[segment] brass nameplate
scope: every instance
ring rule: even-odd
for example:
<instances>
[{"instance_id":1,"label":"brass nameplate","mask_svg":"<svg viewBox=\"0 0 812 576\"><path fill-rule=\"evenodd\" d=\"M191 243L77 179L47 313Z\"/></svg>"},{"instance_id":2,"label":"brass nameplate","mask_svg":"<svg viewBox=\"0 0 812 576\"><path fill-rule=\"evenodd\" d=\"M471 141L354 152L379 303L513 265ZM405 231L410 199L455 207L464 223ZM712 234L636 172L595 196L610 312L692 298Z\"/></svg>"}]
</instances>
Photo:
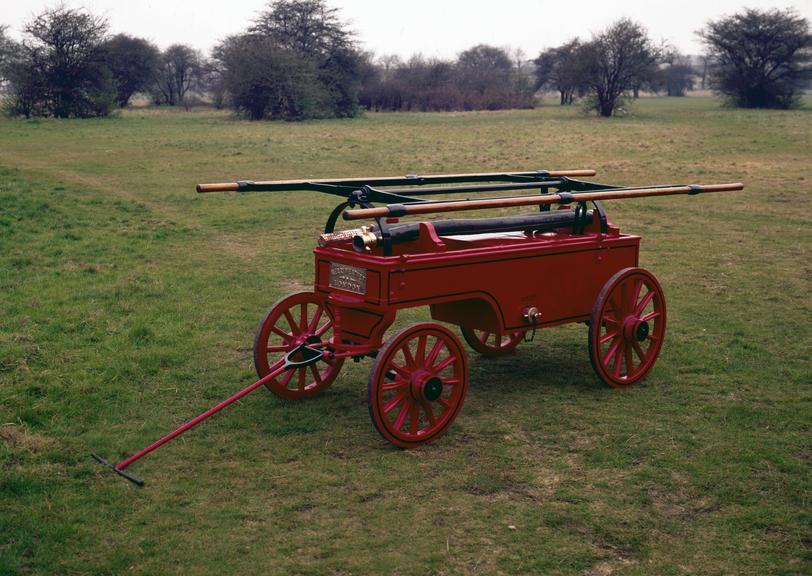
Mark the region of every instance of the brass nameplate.
<instances>
[{"instance_id":1,"label":"brass nameplate","mask_svg":"<svg viewBox=\"0 0 812 576\"><path fill-rule=\"evenodd\" d=\"M347 291L359 294L366 294L366 269L333 262L332 262L330 264L329 287Z\"/></svg>"}]
</instances>

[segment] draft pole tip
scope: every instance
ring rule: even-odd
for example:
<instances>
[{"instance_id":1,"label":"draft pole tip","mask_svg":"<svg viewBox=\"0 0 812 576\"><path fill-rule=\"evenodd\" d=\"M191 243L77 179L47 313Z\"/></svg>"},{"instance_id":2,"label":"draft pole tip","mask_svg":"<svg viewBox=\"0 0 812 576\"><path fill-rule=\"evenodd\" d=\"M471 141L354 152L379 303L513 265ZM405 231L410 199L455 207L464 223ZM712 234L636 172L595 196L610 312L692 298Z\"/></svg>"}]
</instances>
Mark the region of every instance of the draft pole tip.
<instances>
[{"instance_id":1,"label":"draft pole tip","mask_svg":"<svg viewBox=\"0 0 812 576\"><path fill-rule=\"evenodd\" d=\"M144 487L144 481L132 475L117 467L113 464L109 462L101 456L95 453L90 453L91 457L98 462L114 471L117 474L121 476L127 480L140 487Z\"/></svg>"}]
</instances>

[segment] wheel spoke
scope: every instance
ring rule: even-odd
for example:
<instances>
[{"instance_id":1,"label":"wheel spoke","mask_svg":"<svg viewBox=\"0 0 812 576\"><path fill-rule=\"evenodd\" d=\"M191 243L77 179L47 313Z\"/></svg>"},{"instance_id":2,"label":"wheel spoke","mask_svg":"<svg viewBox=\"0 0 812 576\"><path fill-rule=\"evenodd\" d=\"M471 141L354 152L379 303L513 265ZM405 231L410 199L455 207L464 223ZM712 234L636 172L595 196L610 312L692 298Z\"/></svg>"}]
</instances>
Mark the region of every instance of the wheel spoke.
<instances>
[{"instance_id":1,"label":"wheel spoke","mask_svg":"<svg viewBox=\"0 0 812 576\"><path fill-rule=\"evenodd\" d=\"M419 422L419 406L417 402L413 402L411 406L410 413L410 423L409 430L411 434L417 434Z\"/></svg>"},{"instance_id":2,"label":"wheel spoke","mask_svg":"<svg viewBox=\"0 0 812 576\"><path fill-rule=\"evenodd\" d=\"M452 355L449 356L442 361L433 369L435 373L440 373L444 369L452 364L456 361L456 357Z\"/></svg>"},{"instance_id":3,"label":"wheel spoke","mask_svg":"<svg viewBox=\"0 0 812 576\"><path fill-rule=\"evenodd\" d=\"M315 336L320 337L324 334L331 328L333 324L331 319L328 319L328 320L324 325L317 329L314 333Z\"/></svg>"},{"instance_id":4,"label":"wheel spoke","mask_svg":"<svg viewBox=\"0 0 812 576\"><path fill-rule=\"evenodd\" d=\"M436 426L436 417L435 417L430 403L424 400L421 403L421 405L426 414L429 421L430 426Z\"/></svg>"},{"instance_id":5,"label":"wheel spoke","mask_svg":"<svg viewBox=\"0 0 812 576\"><path fill-rule=\"evenodd\" d=\"M383 413L387 414L407 398L404 394L398 394L389 401L383 408Z\"/></svg>"},{"instance_id":6,"label":"wheel spoke","mask_svg":"<svg viewBox=\"0 0 812 576\"><path fill-rule=\"evenodd\" d=\"M483 331L479 337L479 339L483 344L487 345L487 342L491 334L491 333L487 331Z\"/></svg>"},{"instance_id":7,"label":"wheel spoke","mask_svg":"<svg viewBox=\"0 0 812 576\"><path fill-rule=\"evenodd\" d=\"M280 384L283 388L288 386L293 376L294 371L292 370L287 370L287 372L281 381Z\"/></svg>"},{"instance_id":8,"label":"wheel spoke","mask_svg":"<svg viewBox=\"0 0 812 576\"><path fill-rule=\"evenodd\" d=\"M620 347L622 343L622 339L619 337L614 341L613 341L606 353L604 360L604 365L606 368L608 370L612 360Z\"/></svg>"},{"instance_id":9,"label":"wheel spoke","mask_svg":"<svg viewBox=\"0 0 812 576\"><path fill-rule=\"evenodd\" d=\"M656 318L660 316L659 312L654 311L640 318L641 321L645 321L647 322Z\"/></svg>"},{"instance_id":10,"label":"wheel spoke","mask_svg":"<svg viewBox=\"0 0 812 576\"><path fill-rule=\"evenodd\" d=\"M634 286L633 282L624 281L620 286L621 294L622 310L624 314L629 311L634 309L634 302L632 299Z\"/></svg>"},{"instance_id":11,"label":"wheel spoke","mask_svg":"<svg viewBox=\"0 0 812 576\"><path fill-rule=\"evenodd\" d=\"M285 309L283 313L288 322L294 336L300 334L301 330L293 318L289 310Z\"/></svg>"},{"instance_id":12,"label":"wheel spoke","mask_svg":"<svg viewBox=\"0 0 812 576\"><path fill-rule=\"evenodd\" d=\"M310 333L315 333L316 329L318 325L324 310L323 306L317 305L314 315L307 327L307 331Z\"/></svg>"},{"instance_id":13,"label":"wheel spoke","mask_svg":"<svg viewBox=\"0 0 812 576\"><path fill-rule=\"evenodd\" d=\"M427 341L427 334L421 334L418 338L418 343L416 352L415 357L416 362L420 365L425 365L425 356Z\"/></svg>"},{"instance_id":14,"label":"wheel spoke","mask_svg":"<svg viewBox=\"0 0 812 576\"><path fill-rule=\"evenodd\" d=\"M404 368L398 365L391 361L389 365L392 369L394 369L397 374L404 378L408 380L411 376L411 372Z\"/></svg>"},{"instance_id":15,"label":"wheel spoke","mask_svg":"<svg viewBox=\"0 0 812 576\"><path fill-rule=\"evenodd\" d=\"M448 401L441 397L440 397L436 400L438 404L439 404L446 410L450 409L450 405Z\"/></svg>"},{"instance_id":16,"label":"wheel spoke","mask_svg":"<svg viewBox=\"0 0 812 576\"><path fill-rule=\"evenodd\" d=\"M626 366L626 378L630 377L634 371L632 347L629 343L624 347L624 351Z\"/></svg>"},{"instance_id":17,"label":"wheel spoke","mask_svg":"<svg viewBox=\"0 0 812 576\"><path fill-rule=\"evenodd\" d=\"M300 368L298 371L298 381L297 386L300 391L303 391L305 387L306 376L306 372L307 372L305 368Z\"/></svg>"},{"instance_id":18,"label":"wheel spoke","mask_svg":"<svg viewBox=\"0 0 812 576\"><path fill-rule=\"evenodd\" d=\"M612 291L608 299L612 306L612 311L616 317L622 317L623 304L622 293L622 286Z\"/></svg>"},{"instance_id":19,"label":"wheel spoke","mask_svg":"<svg viewBox=\"0 0 812 576\"><path fill-rule=\"evenodd\" d=\"M399 380L394 382L381 384L381 388L382 392L386 392L403 388L406 383L407 382L403 380Z\"/></svg>"},{"instance_id":20,"label":"wheel spoke","mask_svg":"<svg viewBox=\"0 0 812 576\"><path fill-rule=\"evenodd\" d=\"M425 365L430 369L432 369L436 361L439 354L443 348L444 344L444 340L437 338L435 343L430 352L426 360Z\"/></svg>"},{"instance_id":21,"label":"wheel spoke","mask_svg":"<svg viewBox=\"0 0 812 576\"><path fill-rule=\"evenodd\" d=\"M279 346L268 346L266 350L269 353L274 353L285 352L289 350L290 346L285 345L281 345Z\"/></svg>"},{"instance_id":22,"label":"wheel spoke","mask_svg":"<svg viewBox=\"0 0 812 576\"><path fill-rule=\"evenodd\" d=\"M599 339L599 345L602 345L601 346L605 344L619 335L619 329L607 334Z\"/></svg>"},{"instance_id":23,"label":"wheel spoke","mask_svg":"<svg viewBox=\"0 0 812 576\"><path fill-rule=\"evenodd\" d=\"M293 338L293 334L285 332L277 327L278 326L272 326L271 331L283 338L283 340L287 341Z\"/></svg>"},{"instance_id":24,"label":"wheel spoke","mask_svg":"<svg viewBox=\"0 0 812 576\"><path fill-rule=\"evenodd\" d=\"M634 287L630 304L634 307L638 300L641 291L643 286L643 281L639 279L634 281Z\"/></svg>"},{"instance_id":25,"label":"wheel spoke","mask_svg":"<svg viewBox=\"0 0 812 576\"><path fill-rule=\"evenodd\" d=\"M639 343L635 341L634 343L633 341L633 347L641 363L645 363L645 353L642 349Z\"/></svg>"},{"instance_id":26,"label":"wheel spoke","mask_svg":"<svg viewBox=\"0 0 812 576\"><path fill-rule=\"evenodd\" d=\"M447 386L452 387L457 385L461 382L459 378L450 378L448 379L443 379L442 382L444 386Z\"/></svg>"},{"instance_id":27,"label":"wheel spoke","mask_svg":"<svg viewBox=\"0 0 812 576\"><path fill-rule=\"evenodd\" d=\"M655 294L653 290L649 290L649 291L637 305L635 309L635 314L637 315L641 314L652 300Z\"/></svg>"},{"instance_id":28,"label":"wheel spoke","mask_svg":"<svg viewBox=\"0 0 812 576\"><path fill-rule=\"evenodd\" d=\"M615 360L613 372L616 377L620 377L620 372L622 368L622 359L623 347L619 345L616 352L614 356L614 360Z\"/></svg>"},{"instance_id":29,"label":"wheel spoke","mask_svg":"<svg viewBox=\"0 0 812 576\"><path fill-rule=\"evenodd\" d=\"M315 364L311 364L310 366L310 370L314 378L317 385L322 384L323 380Z\"/></svg>"},{"instance_id":30,"label":"wheel spoke","mask_svg":"<svg viewBox=\"0 0 812 576\"><path fill-rule=\"evenodd\" d=\"M609 311L606 311L602 317L602 320L604 324L608 323L614 325L619 325L619 321L615 319L612 315L610 315Z\"/></svg>"},{"instance_id":31,"label":"wheel spoke","mask_svg":"<svg viewBox=\"0 0 812 576\"><path fill-rule=\"evenodd\" d=\"M394 428L398 431L400 431L411 408L411 402L407 399L402 405L394 423Z\"/></svg>"},{"instance_id":32,"label":"wheel spoke","mask_svg":"<svg viewBox=\"0 0 812 576\"><path fill-rule=\"evenodd\" d=\"M306 330L308 326L307 315L308 304L303 302L300 306L300 317L299 324L300 332Z\"/></svg>"},{"instance_id":33,"label":"wheel spoke","mask_svg":"<svg viewBox=\"0 0 812 576\"><path fill-rule=\"evenodd\" d=\"M409 342L405 342L401 349L402 349L403 353L406 363L407 367L414 369L415 367L415 360L410 347Z\"/></svg>"}]
</instances>

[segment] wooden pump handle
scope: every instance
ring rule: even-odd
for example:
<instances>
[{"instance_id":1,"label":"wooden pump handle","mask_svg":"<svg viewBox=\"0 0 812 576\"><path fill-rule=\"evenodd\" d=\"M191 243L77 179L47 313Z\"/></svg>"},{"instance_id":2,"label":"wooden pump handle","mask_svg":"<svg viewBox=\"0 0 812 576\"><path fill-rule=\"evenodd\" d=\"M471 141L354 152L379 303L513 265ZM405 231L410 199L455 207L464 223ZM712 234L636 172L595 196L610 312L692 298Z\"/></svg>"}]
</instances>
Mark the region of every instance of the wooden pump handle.
<instances>
[{"instance_id":1,"label":"wooden pump handle","mask_svg":"<svg viewBox=\"0 0 812 576\"><path fill-rule=\"evenodd\" d=\"M196 188L198 193L217 192L222 192L239 191L239 184L235 182L233 183L216 183L198 184Z\"/></svg>"},{"instance_id":2,"label":"wooden pump handle","mask_svg":"<svg viewBox=\"0 0 812 576\"><path fill-rule=\"evenodd\" d=\"M407 215L508 207L552 204L557 203L566 204L575 202L685 194L693 194L742 190L744 186L740 183L675 186L668 187L606 190L573 194L564 192L556 194L507 198L495 198L476 200L467 200L399 205L394 205L372 208L348 210L343 213L343 219L348 220L391 216L396 217Z\"/></svg>"}]
</instances>

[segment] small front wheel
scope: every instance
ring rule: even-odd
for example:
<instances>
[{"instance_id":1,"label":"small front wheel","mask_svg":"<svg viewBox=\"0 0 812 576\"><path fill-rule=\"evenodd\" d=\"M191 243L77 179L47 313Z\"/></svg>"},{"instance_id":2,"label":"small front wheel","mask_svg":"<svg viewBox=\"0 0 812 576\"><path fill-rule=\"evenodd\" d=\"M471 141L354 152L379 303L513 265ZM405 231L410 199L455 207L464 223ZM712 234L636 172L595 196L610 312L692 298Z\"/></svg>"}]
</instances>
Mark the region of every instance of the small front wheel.
<instances>
[{"instance_id":1,"label":"small front wheel","mask_svg":"<svg viewBox=\"0 0 812 576\"><path fill-rule=\"evenodd\" d=\"M606 383L617 388L622 388L640 380L651 370L660 352L665 334L666 316L665 300L661 286L651 273L641 268L625 268L610 278L599 293L594 306L589 327L589 346L590 360L597 375Z\"/></svg>"},{"instance_id":2,"label":"small front wheel","mask_svg":"<svg viewBox=\"0 0 812 576\"><path fill-rule=\"evenodd\" d=\"M385 439L402 448L411 448L433 441L445 433L461 410L468 387L467 358L461 343L451 331L440 325L432 323L419 323L394 334L379 351L370 373L368 391L368 405L373 424Z\"/></svg>"},{"instance_id":3,"label":"small front wheel","mask_svg":"<svg viewBox=\"0 0 812 576\"><path fill-rule=\"evenodd\" d=\"M332 338L333 319L322 298L313 292L301 292L288 295L275 303L260 323L254 340L254 363L258 376L262 378L269 374L271 366L284 358L286 354L304 342L316 346ZM306 367L289 370L266 383L267 388L280 397L290 400L302 399L318 395L331 385L337 376L343 364L343 358L335 359L326 359Z\"/></svg>"},{"instance_id":4,"label":"small front wheel","mask_svg":"<svg viewBox=\"0 0 812 576\"><path fill-rule=\"evenodd\" d=\"M523 332L519 331L503 333L493 332L469 328L464 326L460 328L464 339L472 349L486 357L501 357L514 351L521 341L523 337Z\"/></svg>"}]
</instances>

